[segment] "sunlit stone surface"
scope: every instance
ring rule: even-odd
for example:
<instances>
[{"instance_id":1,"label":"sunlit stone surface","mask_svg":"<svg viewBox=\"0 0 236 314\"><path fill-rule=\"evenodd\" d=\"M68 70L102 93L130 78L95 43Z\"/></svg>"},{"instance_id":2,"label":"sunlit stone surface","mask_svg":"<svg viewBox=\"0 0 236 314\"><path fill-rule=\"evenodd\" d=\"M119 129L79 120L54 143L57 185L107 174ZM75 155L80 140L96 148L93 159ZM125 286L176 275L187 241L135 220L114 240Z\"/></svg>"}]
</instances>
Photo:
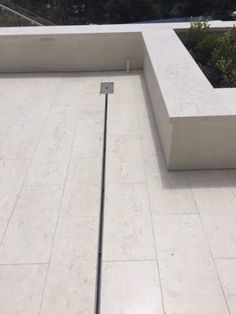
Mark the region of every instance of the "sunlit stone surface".
<instances>
[{"instance_id":1,"label":"sunlit stone surface","mask_svg":"<svg viewBox=\"0 0 236 314\"><path fill-rule=\"evenodd\" d=\"M224 314L236 312L234 292L235 288L236 231L236 174L234 170L217 171L167 172L149 99L141 72L104 72L85 74L35 74L1 75L0 86L0 140L0 297L1 313L83 314L94 314L94 304L96 277L96 267L101 179L104 96L99 96L100 82L105 81L115 81L115 94L109 97L108 126L107 169L101 307L101 314Z\"/></svg>"}]
</instances>

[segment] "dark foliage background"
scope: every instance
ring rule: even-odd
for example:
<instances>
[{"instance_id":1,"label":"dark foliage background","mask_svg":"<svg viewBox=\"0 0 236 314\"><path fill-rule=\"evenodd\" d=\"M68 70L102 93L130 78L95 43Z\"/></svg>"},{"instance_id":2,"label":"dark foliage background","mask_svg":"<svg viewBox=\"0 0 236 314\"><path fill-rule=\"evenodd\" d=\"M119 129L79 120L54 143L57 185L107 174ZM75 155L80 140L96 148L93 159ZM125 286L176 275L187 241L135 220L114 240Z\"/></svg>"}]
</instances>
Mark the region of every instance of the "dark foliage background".
<instances>
[{"instance_id":1,"label":"dark foliage background","mask_svg":"<svg viewBox=\"0 0 236 314\"><path fill-rule=\"evenodd\" d=\"M236 29L235 27L224 33L215 33L210 31L210 27L207 23L197 22L191 24L191 27L188 32L181 36L186 47L214 87L236 87Z\"/></svg>"},{"instance_id":2,"label":"dark foliage background","mask_svg":"<svg viewBox=\"0 0 236 314\"><path fill-rule=\"evenodd\" d=\"M236 9L236 0L10 0L3 0L6 2L17 5L32 11L56 24L88 24L123 23L138 22L155 19L164 18L184 17L195 16L209 16L220 17L229 16L232 11Z\"/></svg>"}]
</instances>

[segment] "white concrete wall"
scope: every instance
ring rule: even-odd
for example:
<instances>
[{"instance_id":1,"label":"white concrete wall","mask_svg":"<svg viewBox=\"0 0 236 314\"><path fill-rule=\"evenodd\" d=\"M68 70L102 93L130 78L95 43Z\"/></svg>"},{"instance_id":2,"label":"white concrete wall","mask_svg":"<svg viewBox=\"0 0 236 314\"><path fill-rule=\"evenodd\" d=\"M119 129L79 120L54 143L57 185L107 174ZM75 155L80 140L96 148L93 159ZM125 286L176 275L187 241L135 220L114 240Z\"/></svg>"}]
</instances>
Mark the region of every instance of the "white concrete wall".
<instances>
[{"instance_id":1,"label":"white concrete wall","mask_svg":"<svg viewBox=\"0 0 236 314\"><path fill-rule=\"evenodd\" d=\"M231 113L230 114L219 116L199 117L185 117L181 119L173 119L173 133L171 153L168 162L168 169L208 169L231 168L236 168L236 142L235 138L236 130L236 88L220 88L215 90L215 93L219 96L219 100L221 108Z\"/></svg>"},{"instance_id":2,"label":"white concrete wall","mask_svg":"<svg viewBox=\"0 0 236 314\"><path fill-rule=\"evenodd\" d=\"M181 121L173 122L173 132L171 152L168 162L168 170L201 169L211 169L236 168L236 142L235 138L236 130L236 116L227 116L229 117L203 118L185 118Z\"/></svg>"},{"instance_id":3,"label":"white concrete wall","mask_svg":"<svg viewBox=\"0 0 236 314\"><path fill-rule=\"evenodd\" d=\"M218 97L213 87L195 62L190 54L177 35L174 30L168 30L148 31L144 31L144 41L151 57L152 63L157 75L158 80L165 102L169 117L171 118L176 117L204 116L229 114L229 111L220 105Z\"/></svg>"},{"instance_id":4,"label":"white concrete wall","mask_svg":"<svg viewBox=\"0 0 236 314\"><path fill-rule=\"evenodd\" d=\"M162 29L158 31L145 31L143 35L146 48L144 55L144 72L161 140L162 145L165 155L168 170L199 169L232 168L236 168L236 144L235 140L236 128L236 89L224 89L220 90L213 87L202 72L173 30L168 29L164 30Z\"/></svg>"},{"instance_id":5,"label":"white concrete wall","mask_svg":"<svg viewBox=\"0 0 236 314\"><path fill-rule=\"evenodd\" d=\"M155 118L157 127L159 132L159 136L161 141L161 143L167 164L169 160L172 144L172 132L173 126L170 122L163 97L158 82L158 76L153 67L150 56L146 48L145 47L144 54L144 63L143 70L145 79L152 105L153 111Z\"/></svg>"},{"instance_id":6,"label":"white concrete wall","mask_svg":"<svg viewBox=\"0 0 236 314\"><path fill-rule=\"evenodd\" d=\"M0 72L32 72L71 71L124 70L126 65L126 58L130 59L130 63L131 69L138 69L142 68L143 58L143 45L141 39L141 33L96 33L90 34L64 34L40 35L10 36L0 36Z\"/></svg>"}]
</instances>

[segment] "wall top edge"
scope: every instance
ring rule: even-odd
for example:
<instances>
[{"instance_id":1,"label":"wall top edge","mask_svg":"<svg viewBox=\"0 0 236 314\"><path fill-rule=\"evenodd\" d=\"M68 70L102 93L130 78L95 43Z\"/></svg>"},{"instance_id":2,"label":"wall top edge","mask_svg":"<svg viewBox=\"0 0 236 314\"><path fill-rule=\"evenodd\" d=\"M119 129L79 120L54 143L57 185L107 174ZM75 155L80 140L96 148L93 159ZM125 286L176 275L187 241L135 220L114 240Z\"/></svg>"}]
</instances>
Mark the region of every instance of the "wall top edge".
<instances>
[{"instance_id":1,"label":"wall top edge","mask_svg":"<svg viewBox=\"0 0 236 314\"><path fill-rule=\"evenodd\" d=\"M235 106L236 100L236 93L234 88L219 90L214 88L210 83L181 41L174 30L161 30L156 37L156 32L152 31L144 32L144 41L148 57L152 64L152 67L158 82L166 107L168 113L169 119L174 119L202 117L224 117L236 115L236 110Z\"/></svg>"},{"instance_id":2,"label":"wall top edge","mask_svg":"<svg viewBox=\"0 0 236 314\"><path fill-rule=\"evenodd\" d=\"M222 109L222 114L220 111L207 115L203 113L199 113L196 115L188 115L187 113L182 115L182 116L173 114L171 115L168 111L169 117L169 121L174 122L178 122L178 121L182 122L186 120L186 121L191 119L196 120L196 119L205 120L219 120L219 119L223 120L236 119L236 88L213 88L214 94L215 92L218 97L219 103L219 105ZM223 108L227 110L228 113L223 113Z\"/></svg>"},{"instance_id":3,"label":"wall top edge","mask_svg":"<svg viewBox=\"0 0 236 314\"><path fill-rule=\"evenodd\" d=\"M190 27L190 22L185 22L183 23L171 23L135 24L125 24L103 25L62 26L45 26L23 27L0 27L0 36L29 35L34 35L73 34L90 34L102 33L125 32L141 32L147 30L154 30L169 29L182 30ZM211 27L216 28L227 28L236 25L236 21L209 21Z\"/></svg>"},{"instance_id":4,"label":"wall top edge","mask_svg":"<svg viewBox=\"0 0 236 314\"><path fill-rule=\"evenodd\" d=\"M189 115L177 116L169 116L169 121L172 122L181 122L193 120L197 120L198 119L202 121L217 121L221 120L223 123L223 121L236 120L236 88L215 88L214 91L219 98L221 108L222 107L227 109L228 113L226 114L217 113L208 115L200 114L194 116Z\"/></svg>"},{"instance_id":5,"label":"wall top edge","mask_svg":"<svg viewBox=\"0 0 236 314\"><path fill-rule=\"evenodd\" d=\"M207 122L222 121L220 122L232 120L236 121L236 114L229 114L227 115L210 115L206 116L202 115L196 116L181 116L169 117L169 122L172 123L178 123L194 121L209 121Z\"/></svg>"}]
</instances>

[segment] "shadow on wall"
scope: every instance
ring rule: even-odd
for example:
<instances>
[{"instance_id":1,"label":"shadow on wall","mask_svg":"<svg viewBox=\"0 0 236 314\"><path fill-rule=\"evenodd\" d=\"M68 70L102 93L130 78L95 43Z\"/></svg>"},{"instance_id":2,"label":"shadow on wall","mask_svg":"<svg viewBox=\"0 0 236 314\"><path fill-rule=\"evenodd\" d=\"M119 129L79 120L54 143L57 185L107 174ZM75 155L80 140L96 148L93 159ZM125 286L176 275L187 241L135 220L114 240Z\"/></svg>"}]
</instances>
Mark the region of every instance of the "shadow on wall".
<instances>
[{"instance_id":1,"label":"shadow on wall","mask_svg":"<svg viewBox=\"0 0 236 314\"><path fill-rule=\"evenodd\" d=\"M208 170L197 170L171 171L167 170L166 164L163 151L161 147L160 141L157 128L154 117L153 109L150 101L144 78L142 78L142 83L146 101L145 103L152 135L153 143L155 146L155 156L147 157L145 161L146 165L149 169L151 171L153 180L160 180L164 190L176 189L203 188L213 188L232 187L236 187L236 169Z\"/></svg>"}]
</instances>

